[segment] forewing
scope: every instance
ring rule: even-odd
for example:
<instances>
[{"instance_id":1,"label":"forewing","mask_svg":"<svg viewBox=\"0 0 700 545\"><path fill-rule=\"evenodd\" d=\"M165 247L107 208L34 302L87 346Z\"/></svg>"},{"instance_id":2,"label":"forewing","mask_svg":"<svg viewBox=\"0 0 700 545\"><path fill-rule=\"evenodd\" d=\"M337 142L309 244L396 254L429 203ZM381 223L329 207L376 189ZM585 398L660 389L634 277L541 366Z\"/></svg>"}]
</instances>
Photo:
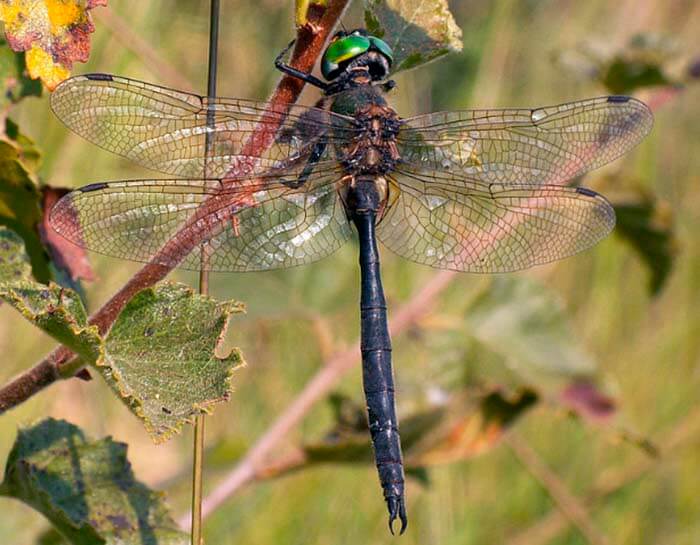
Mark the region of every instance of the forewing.
<instances>
[{"instance_id":1,"label":"forewing","mask_svg":"<svg viewBox=\"0 0 700 545\"><path fill-rule=\"evenodd\" d=\"M350 228L334 184L338 173L329 172L316 176L301 188L293 189L278 183L266 184L251 180L225 190L216 180L137 180L95 184L72 192L62 198L51 211L51 225L63 236L81 246L109 256L195 270L202 269L217 271L253 271L290 267L316 261L336 251L350 237Z\"/></svg>"},{"instance_id":2,"label":"forewing","mask_svg":"<svg viewBox=\"0 0 700 545\"><path fill-rule=\"evenodd\" d=\"M271 170L300 172L319 141L331 143L348 140L356 130L351 119L317 108L275 106L271 104L245 100L222 98L212 99L121 77L103 74L92 74L71 78L61 83L51 95L51 106L55 114L73 131L102 148L128 158L142 166L179 177L212 179L256 175ZM317 159L320 167L331 161L329 147ZM206 139L208 132L210 145L207 152Z\"/></svg>"},{"instance_id":3,"label":"forewing","mask_svg":"<svg viewBox=\"0 0 700 545\"><path fill-rule=\"evenodd\" d=\"M488 273L514 271L564 258L589 248L607 235L615 225L615 213L606 199L591 190L553 185L529 184L507 185L451 175L427 178L415 173L398 171L390 186L390 205L377 228L377 236L388 248L411 261L435 267L467 272Z\"/></svg>"},{"instance_id":4,"label":"forewing","mask_svg":"<svg viewBox=\"0 0 700 545\"><path fill-rule=\"evenodd\" d=\"M620 156L638 144L651 129L653 121L652 113L644 103L629 97L609 96L535 109L504 109L439 112L406 119L398 137L400 154L404 163L414 169L466 175L475 180L498 183L561 184L587 171L601 166Z\"/></svg>"}]
</instances>

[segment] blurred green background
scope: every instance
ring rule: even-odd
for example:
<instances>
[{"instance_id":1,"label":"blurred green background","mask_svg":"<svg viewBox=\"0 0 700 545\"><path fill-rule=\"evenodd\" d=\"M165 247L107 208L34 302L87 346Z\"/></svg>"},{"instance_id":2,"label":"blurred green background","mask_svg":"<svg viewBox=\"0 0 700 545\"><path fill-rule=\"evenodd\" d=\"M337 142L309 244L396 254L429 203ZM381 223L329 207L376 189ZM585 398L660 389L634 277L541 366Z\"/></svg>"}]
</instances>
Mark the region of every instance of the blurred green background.
<instances>
[{"instance_id":1,"label":"blurred green background","mask_svg":"<svg viewBox=\"0 0 700 545\"><path fill-rule=\"evenodd\" d=\"M565 304L578 340L595 362L598 385L619 403L614 424L596 426L568 416L556 403L541 403L516 424L517 440L502 442L473 459L429 469L429 485L408 482L410 526L401 543L478 544L697 544L700 540L700 406L697 393L700 382L700 162L700 86L689 85L656 110L653 134L623 160L586 178L583 183L610 195L646 192L663 202L662 209L674 218L676 261L666 284L656 296L649 295L649 272L631 246L614 234L589 253L520 274L546 284ZM442 109L544 105L608 93L581 58L622 50L637 33L653 33L670 53L662 64L673 77L699 55L700 3L693 1L531 1L451 1L453 13L464 34L464 51L398 76L392 102L402 116ZM330 354L353 343L359 334L357 250L351 243L332 257L307 267L269 273L212 275L213 297L245 301L249 312L233 319L226 343L241 347L249 366L237 373L233 398L208 420L207 444L227 446L204 475L209 490L294 398ZM373 466L361 464L322 466L246 487L207 520L205 534L208 544L387 543L386 512ZM400 415L428 405L439 390L459 384L532 385L546 395L557 391L558 375L537 370L521 375L460 331L471 326L464 318L471 301L491 288L493 278L465 274L454 277L424 320L393 342ZM104 71L202 92L205 88L209 2L109 0L111 16L98 9L91 61L73 72ZM110 435L127 443L136 475L154 488L166 487L176 516L188 510L191 429L163 445L154 446L142 427L98 377L90 383L74 380L54 385L0 419L0 460L5 460L19 425L47 415L69 419L94 436ZM271 61L293 35L293 3L279 0L223 0L219 89L220 95L265 99L279 78ZM154 176L74 136L51 115L46 98L25 100L11 115L44 152L42 179L51 185L74 187L101 180ZM40 359L56 344L4 305L0 309L0 353L5 355L0 377L3 382ZM391 313L434 277L436 272L382 251L384 281ZM48 524L28 507L3 498L0 519L1 543L31 543ZM100 280L85 286L92 311L138 270L138 265L94 255L93 261ZM302 442L318 439L333 424L330 406L320 403L284 442L279 455ZM655 441L662 454L655 460L631 442L621 440L621 428ZM361 386L359 366L339 383L337 391L360 401ZM596 531L587 536L568 523L556 528L558 512L576 520L578 507ZM551 492L562 484L578 501L573 506ZM584 501L595 490L608 486L612 493L591 504ZM361 12L355 7L344 18L347 28L361 23ZM196 286L195 274L177 272L172 277ZM657 89L636 93L642 100L659 96ZM301 101L312 104L317 95L307 89ZM544 476L536 471L540 462L549 467Z\"/></svg>"}]
</instances>

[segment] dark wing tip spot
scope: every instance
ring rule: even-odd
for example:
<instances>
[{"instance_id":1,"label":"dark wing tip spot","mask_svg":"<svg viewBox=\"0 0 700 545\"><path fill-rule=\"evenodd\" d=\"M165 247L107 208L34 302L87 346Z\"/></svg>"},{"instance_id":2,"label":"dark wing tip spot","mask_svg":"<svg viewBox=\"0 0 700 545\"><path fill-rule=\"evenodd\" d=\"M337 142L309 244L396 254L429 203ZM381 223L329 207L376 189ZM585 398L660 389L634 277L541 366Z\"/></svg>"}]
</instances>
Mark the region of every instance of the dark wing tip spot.
<instances>
[{"instance_id":1,"label":"dark wing tip spot","mask_svg":"<svg viewBox=\"0 0 700 545\"><path fill-rule=\"evenodd\" d=\"M113 81L113 77L109 74L99 73L94 73L92 74L88 74L85 76L88 80L103 81Z\"/></svg>"},{"instance_id":2,"label":"dark wing tip spot","mask_svg":"<svg viewBox=\"0 0 700 545\"><path fill-rule=\"evenodd\" d=\"M104 189L108 187L108 184L104 182L97 182L99 183L95 183L89 184L83 187L79 188L79 191L84 193Z\"/></svg>"},{"instance_id":3,"label":"dark wing tip spot","mask_svg":"<svg viewBox=\"0 0 700 545\"><path fill-rule=\"evenodd\" d=\"M631 98L631 97L623 95L610 95L612 96L608 96L607 101L611 103L624 103L628 102Z\"/></svg>"},{"instance_id":4,"label":"dark wing tip spot","mask_svg":"<svg viewBox=\"0 0 700 545\"><path fill-rule=\"evenodd\" d=\"M592 190L582 187L576 187L575 189L577 193L587 196L595 198L596 198L600 195L598 193Z\"/></svg>"}]
</instances>

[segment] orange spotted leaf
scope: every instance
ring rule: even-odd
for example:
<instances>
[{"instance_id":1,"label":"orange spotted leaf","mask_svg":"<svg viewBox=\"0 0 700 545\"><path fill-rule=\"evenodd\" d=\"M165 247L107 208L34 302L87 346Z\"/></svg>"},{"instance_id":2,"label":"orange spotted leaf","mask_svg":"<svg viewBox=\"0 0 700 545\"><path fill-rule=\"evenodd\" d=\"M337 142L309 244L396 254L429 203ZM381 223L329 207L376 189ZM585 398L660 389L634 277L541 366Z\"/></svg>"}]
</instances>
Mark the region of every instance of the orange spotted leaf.
<instances>
[{"instance_id":1,"label":"orange spotted leaf","mask_svg":"<svg viewBox=\"0 0 700 545\"><path fill-rule=\"evenodd\" d=\"M7 40L12 50L25 52L27 68L32 79L40 78L47 87L51 90L69 75L74 62L86 62L89 56L90 48L89 36L95 29L88 11L97 6L106 5L106 0L0 0L0 21L4 22Z\"/></svg>"}]
</instances>

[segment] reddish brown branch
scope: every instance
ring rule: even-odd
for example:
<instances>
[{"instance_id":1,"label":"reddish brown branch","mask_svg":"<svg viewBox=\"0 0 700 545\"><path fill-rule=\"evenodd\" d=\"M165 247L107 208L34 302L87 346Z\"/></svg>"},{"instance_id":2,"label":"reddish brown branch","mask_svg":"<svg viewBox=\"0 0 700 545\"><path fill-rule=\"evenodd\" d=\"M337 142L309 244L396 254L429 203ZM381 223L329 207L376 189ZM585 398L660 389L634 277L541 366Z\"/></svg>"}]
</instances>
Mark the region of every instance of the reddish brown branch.
<instances>
[{"instance_id":1,"label":"reddish brown branch","mask_svg":"<svg viewBox=\"0 0 700 545\"><path fill-rule=\"evenodd\" d=\"M102 335L107 332L126 303L137 293L161 280L217 227L217 223L231 219L221 214L211 214L223 206L222 200L227 196L216 196L204 203L190 221L139 271L102 307L90 319L90 323L97 326ZM350 0L334 0L323 9L318 8L309 14L311 23L299 29L291 63L296 68L305 72L311 71L329 36ZM0 390L0 414L24 401L61 377L57 368L71 359L73 353L62 345L34 367ZM295 78L283 76L269 102L271 115L263 114L264 123L260 124L241 154L250 157L260 156L273 142L277 128L284 120L284 114L297 99L303 88L303 82ZM232 175L244 176L250 163L237 166Z\"/></svg>"}]
</instances>

